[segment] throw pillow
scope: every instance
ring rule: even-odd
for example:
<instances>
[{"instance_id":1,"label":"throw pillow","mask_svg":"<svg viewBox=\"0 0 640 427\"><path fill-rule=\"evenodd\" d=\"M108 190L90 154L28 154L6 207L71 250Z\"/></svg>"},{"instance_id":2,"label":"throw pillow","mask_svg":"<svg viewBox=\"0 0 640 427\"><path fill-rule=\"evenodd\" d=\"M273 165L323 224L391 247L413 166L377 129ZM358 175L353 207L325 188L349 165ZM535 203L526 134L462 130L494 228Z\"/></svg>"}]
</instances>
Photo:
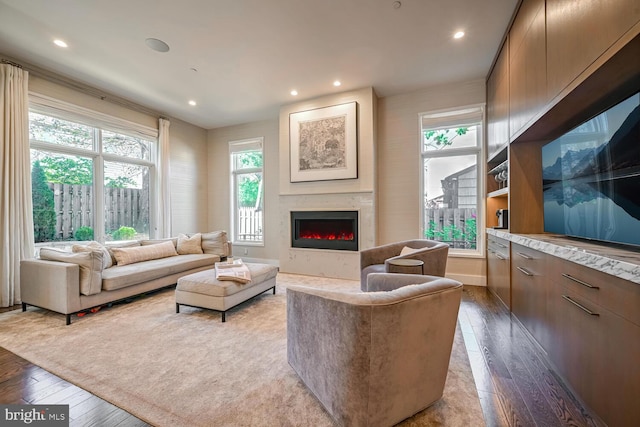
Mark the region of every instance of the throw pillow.
<instances>
[{"instance_id":1,"label":"throw pillow","mask_svg":"<svg viewBox=\"0 0 640 427\"><path fill-rule=\"evenodd\" d=\"M93 250L86 252L73 253L51 248L40 248L40 259L77 264L79 268L80 293L84 295L92 295L101 292L102 282L103 251L99 250Z\"/></svg>"},{"instance_id":2,"label":"throw pillow","mask_svg":"<svg viewBox=\"0 0 640 427\"><path fill-rule=\"evenodd\" d=\"M144 261L169 257L178 255L171 241L167 241L162 243L145 246L118 248L112 248L111 250L115 257L118 266L126 265Z\"/></svg>"},{"instance_id":3,"label":"throw pillow","mask_svg":"<svg viewBox=\"0 0 640 427\"><path fill-rule=\"evenodd\" d=\"M189 254L202 254L203 252L201 244L202 237L201 233L196 233L190 237L184 234L179 234L178 238L177 249L178 254L182 255Z\"/></svg>"},{"instance_id":4,"label":"throw pillow","mask_svg":"<svg viewBox=\"0 0 640 427\"><path fill-rule=\"evenodd\" d=\"M111 256L112 260L112 265L116 265L117 261L113 252L112 248L124 248L137 247L141 246L140 241L118 241L114 242L107 242L105 245Z\"/></svg>"},{"instance_id":5,"label":"throw pillow","mask_svg":"<svg viewBox=\"0 0 640 427\"><path fill-rule=\"evenodd\" d=\"M421 250L421 248L411 248L406 246L401 250L400 255L401 256L407 255L413 253L414 253Z\"/></svg>"},{"instance_id":6,"label":"throw pillow","mask_svg":"<svg viewBox=\"0 0 640 427\"><path fill-rule=\"evenodd\" d=\"M227 234L226 231L214 231L212 232L202 233L202 248L204 253L208 254L212 254L222 256L227 256L231 255L228 246Z\"/></svg>"},{"instance_id":7,"label":"throw pillow","mask_svg":"<svg viewBox=\"0 0 640 427\"><path fill-rule=\"evenodd\" d=\"M111 256L107 248L98 242L96 241L91 241L86 245L82 245L76 244L72 245L72 252L76 253L81 252L89 252L93 250L99 250L103 252L103 269L111 267L113 263Z\"/></svg>"},{"instance_id":8,"label":"throw pillow","mask_svg":"<svg viewBox=\"0 0 640 427\"><path fill-rule=\"evenodd\" d=\"M139 240L140 245L142 246L146 246L165 242L166 241L171 241L176 249L177 247L177 238L167 238L163 239L155 239Z\"/></svg>"}]
</instances>

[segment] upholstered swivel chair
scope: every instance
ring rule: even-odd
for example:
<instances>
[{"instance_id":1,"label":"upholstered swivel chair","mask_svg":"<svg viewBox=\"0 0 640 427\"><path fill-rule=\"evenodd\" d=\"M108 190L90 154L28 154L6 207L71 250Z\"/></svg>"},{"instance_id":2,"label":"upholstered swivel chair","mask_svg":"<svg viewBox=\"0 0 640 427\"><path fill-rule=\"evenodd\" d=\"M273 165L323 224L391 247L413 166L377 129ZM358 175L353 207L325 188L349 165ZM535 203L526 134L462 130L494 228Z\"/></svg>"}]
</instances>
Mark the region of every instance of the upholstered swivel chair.
<instances>
[{"instance_id":1,"label":"upholstered swivel chair","mask_svg":"<svg viewBox=\"0 0 640 427\"><path fill-rule=\"evenodd\" d=\"M289 364L339 425L348 426L391 426L427 408L442 396L448 369L455 331L456 321L462 293L462 284L446 278L404 274L373 273L369 275L367 285L370 292L349 292L297 286L287 286L287 352Z\"/></svg>"},{"instance_id":2,"label":"upholstered swivel chair","mask_svg":"<svg viewBox=\"0 0 640 427\"><path fill-rule=\"evenodd\" d=\"M366 277L371 273L390 272L389 265L389 260L404 259L414 259L423 261L423 274L427 275L444 277L445 273L449 246L445 243L426 239L415 239L397 242L367 249L360 251L361 287L362 291L366 289Z\"/></svg>"}]
</instances>

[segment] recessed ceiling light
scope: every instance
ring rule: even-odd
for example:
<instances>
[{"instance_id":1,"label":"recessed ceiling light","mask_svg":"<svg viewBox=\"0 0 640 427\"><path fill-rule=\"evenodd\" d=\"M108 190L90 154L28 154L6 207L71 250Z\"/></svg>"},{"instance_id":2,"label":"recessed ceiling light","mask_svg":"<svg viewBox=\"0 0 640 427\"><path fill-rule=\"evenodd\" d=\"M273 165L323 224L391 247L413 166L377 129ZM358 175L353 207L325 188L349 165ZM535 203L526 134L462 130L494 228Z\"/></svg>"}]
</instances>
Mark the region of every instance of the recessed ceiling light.
<instances>
[{"instance_id":1,"label":"recessed ceiling light","mask_svg":"<svg viewBox=\"0 0 640 427\"><path fill-rule=\"evenodd\" d=\"M337 87L341 85L341 82L338 80L337 80L333 82L333 84L336 88Z\"/></svg>"},{"instance_id":2,"label":"recessed ceiling light","mask_svg":"<svg viewBox=\"0 0 640 427\"><path fill-rule=\"evenodd\" d=\"M56 39L53 41L57 46L65 48L68 47L67 43L62 40L58 39Z\"/></svg>"},{"instance_id":3,"label":"recessed ceiling light","mask_svg":"<svg viewBox=\"0 0 640 427\"><path fill-rule=\"evenodd\" d=\"M196 101L192 100L190 100L189 99L188 104L192 106L196 106L197 105Z\"/></svg>"},{"instance_id":4,"label":"recessed ceiling light","mask_svg":"<svg viewBox=\"0 0 640 427\"><path fill-rule=\"evenodd\" d=\"M146 45L153 50L159 52L164 53L169 51L170 49L168 45L163 41L158 39L152 38L147 38L145 41Z\"/></svg>"},{"instance_id":5,"label":"recessed ceiling light","mask_svg":"<svg viewBox=\"0 0 640 427\"><path fill-rule=\"evenodd\" d=\"M459 31L455 33L453 37L456 39L460 39L460 38L464 37L465 33L463 31Z\"/></svg>"},{"instance_id":6,"label":"recessed ceiling light","mask_svg":"<svg viewBox=\"0 0 640 427\"><path fill-rule=\"evenodd\" d=\"M289 93L293 96L297 96L298 95L298 91L297 90L293 90Z\"/></svg>"}]
</instances>

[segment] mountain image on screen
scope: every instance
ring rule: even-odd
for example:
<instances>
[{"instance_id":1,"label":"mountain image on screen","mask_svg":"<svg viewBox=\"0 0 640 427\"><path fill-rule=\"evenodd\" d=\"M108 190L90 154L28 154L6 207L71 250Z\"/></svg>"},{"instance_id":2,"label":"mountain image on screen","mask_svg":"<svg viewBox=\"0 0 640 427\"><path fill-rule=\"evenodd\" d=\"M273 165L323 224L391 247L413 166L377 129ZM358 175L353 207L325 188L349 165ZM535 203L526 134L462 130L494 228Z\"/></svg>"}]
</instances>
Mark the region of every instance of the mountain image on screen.
<instances>
[{"instance_id":1,"label":"mountain image on screen","mask_svg":"<svg viewBox=\"0 0 640 427\"><path fill-rule=\"evenodd\" d=\"M588 121L542 148L543 164L543 191L545 231L585 238L640 245L640 94L636 94Z\"/></svg>"}]
</instances>

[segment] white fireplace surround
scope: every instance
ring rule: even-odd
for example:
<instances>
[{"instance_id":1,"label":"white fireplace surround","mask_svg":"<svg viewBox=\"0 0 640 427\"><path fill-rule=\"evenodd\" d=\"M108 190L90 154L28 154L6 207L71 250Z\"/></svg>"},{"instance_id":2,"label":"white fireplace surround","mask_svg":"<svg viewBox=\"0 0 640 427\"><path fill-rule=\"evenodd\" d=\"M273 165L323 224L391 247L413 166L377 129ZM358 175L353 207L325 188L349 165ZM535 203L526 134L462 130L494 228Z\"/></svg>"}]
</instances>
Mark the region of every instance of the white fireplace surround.
<instances>
[{"instance_id":1,"label":"white fireplace surround","mask_svg":"<svg viewBox=\"0 0 640 427\"><path fill-rule=\"evenodd\" d=\"M290 221L291 211L334 211L347 210L358 211L359 215L358 227L359 249L366 248L373 246L375 241L375 224L374 199L372 191L359 193L346 193L303 195L280 195L280 271L285 272L318 276L358 280L360 275L359 268L359 252L351 251L299 248L291 248L291 230Z\"/></svg>"}]
</instances>

